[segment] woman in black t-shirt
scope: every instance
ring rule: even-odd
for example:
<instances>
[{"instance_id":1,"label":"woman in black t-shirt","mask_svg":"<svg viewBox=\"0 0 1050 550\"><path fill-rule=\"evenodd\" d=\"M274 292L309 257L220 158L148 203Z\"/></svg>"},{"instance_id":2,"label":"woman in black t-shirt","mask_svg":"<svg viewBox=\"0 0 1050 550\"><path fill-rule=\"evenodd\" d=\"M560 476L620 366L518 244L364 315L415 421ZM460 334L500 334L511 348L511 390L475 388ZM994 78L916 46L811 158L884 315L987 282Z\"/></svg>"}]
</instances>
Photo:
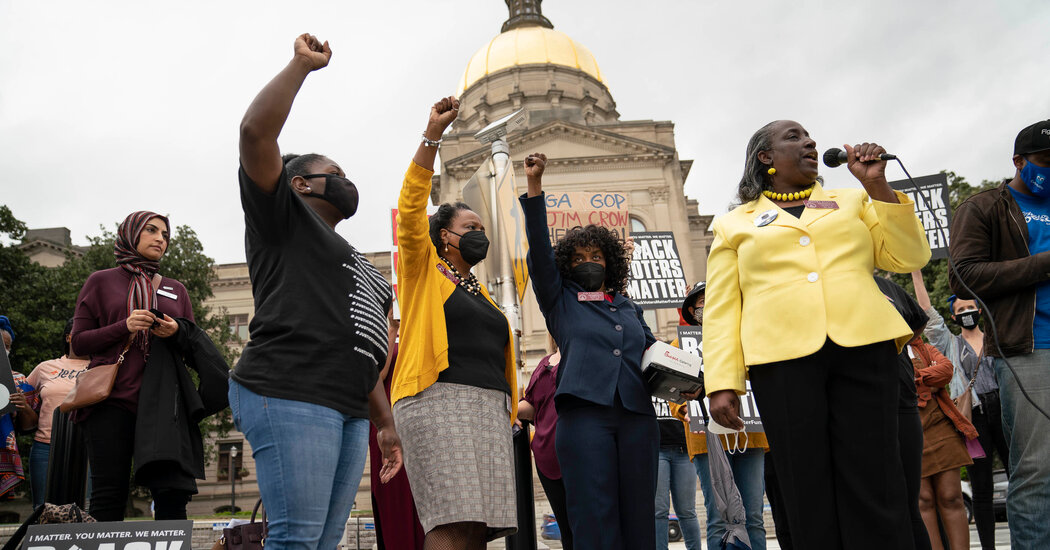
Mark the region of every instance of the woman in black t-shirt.
<instances>
[{"instance_id":1,"label":"woman in black t-shirt","mask_svg":"<svg viewBox=\"0 0 1050 550\"><path fill-rule=\"evenodd\" d=\"M392 302L390 287L378 270L333 229L357 211L358 191L337 163L323 155L281 156L277 141L296 94L309 73L326 66L332 54L329 45L306 33L295 40L293 60L255 97L240 126L240 191L246 226L245 245L256 310L249 328L251 337L230 377L230 402L236 424L252 445L260 491L269 516L268 545L334 549L343 533L367 456L370 418L376 425L384 461L380 479L386 483L401 467L401 450L386 395L377 375L388 353L386 313Z\"/></svg>"}]
</instances>

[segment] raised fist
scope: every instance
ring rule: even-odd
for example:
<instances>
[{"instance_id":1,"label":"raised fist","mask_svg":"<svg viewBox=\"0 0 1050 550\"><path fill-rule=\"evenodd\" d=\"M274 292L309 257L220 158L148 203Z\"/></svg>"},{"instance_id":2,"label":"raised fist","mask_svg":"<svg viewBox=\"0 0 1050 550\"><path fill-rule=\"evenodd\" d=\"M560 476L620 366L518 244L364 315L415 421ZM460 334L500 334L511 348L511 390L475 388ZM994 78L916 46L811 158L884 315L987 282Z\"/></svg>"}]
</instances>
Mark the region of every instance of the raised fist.
<instances>
[{"instance_id":1,"label":"raised fist","mask_svg":"<svg viewBox=\"0 0 1050 550\"><path fill-rule=\"evenodd\" d=\"M533 153L525 158L524 163L525 171L528 178L540 178L544 172L547 159L546 155L542 153Z\"/></svg>"},{"instance_id":2,"label":"raised fist","mask_svg":"<svg viewBox=\"0 0 1050 550\"><path fill-rule=\"evenodd\" d=\"M294 54L296 58L300 58L307 62L311 70L317 70L327 66L332 55L332 51L329 46L328 42L321 43L316 37L308 33L305 33L296 38L294 45Z\"/></svg>"},{"instance_id":3,"label":"raised fist","mask_svg":"<svg viewBox=\"0 0 1050 550\"><path fill-rule=\"evenodd\" d=\"M428 129L432 129L438 132L438 138L444 131L458 116L460 104L458 99L453 96L449 96L441 99L434 104L431 109L428 122Z\"/></svg>"}]
</instances>

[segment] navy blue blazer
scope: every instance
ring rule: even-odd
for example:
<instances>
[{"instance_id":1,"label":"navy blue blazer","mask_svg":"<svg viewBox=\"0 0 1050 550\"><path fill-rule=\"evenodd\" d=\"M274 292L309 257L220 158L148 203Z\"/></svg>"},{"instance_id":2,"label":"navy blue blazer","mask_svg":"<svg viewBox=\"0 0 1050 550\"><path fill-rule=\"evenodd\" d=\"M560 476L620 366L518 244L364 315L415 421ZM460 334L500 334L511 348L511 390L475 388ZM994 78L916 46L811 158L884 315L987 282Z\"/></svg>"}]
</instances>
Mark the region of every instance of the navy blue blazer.
<instances>
[{"instance_id":1,"label":"navy blue blazer","mask_svg":"<svg viewBox=\"0 0 1050 550\"><path fill-rule=\"evenodd\" d=\"M642 309L620 293L613 295L612 301L579 301L578 294L584 290L575 282L563 278L556 264L547 229L545 195L529 198L524 194L519 199L524 213L526 232L530 248L527 259L534 291L548 328L558 345L562 354L555 397L556 406L570 396L606 406L613 406L617 393L626 410L649 416L655 416L649 392L642 377L641 362L644 351L656 341L643 318Z\"/></svg>"}]
</instances>

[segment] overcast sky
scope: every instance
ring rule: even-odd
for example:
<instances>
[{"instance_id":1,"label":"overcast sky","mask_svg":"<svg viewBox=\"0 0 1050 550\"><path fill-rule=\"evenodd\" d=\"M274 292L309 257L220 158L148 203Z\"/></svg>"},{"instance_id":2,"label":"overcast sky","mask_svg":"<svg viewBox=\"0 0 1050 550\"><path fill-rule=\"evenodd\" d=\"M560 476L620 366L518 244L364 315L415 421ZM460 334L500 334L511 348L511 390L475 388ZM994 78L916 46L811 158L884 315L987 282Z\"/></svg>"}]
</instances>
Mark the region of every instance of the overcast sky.
<instances>
[{"instance_id":1,"label":"overcast sky","mask_svg":"<svg viewBox=\"0 0 1050 550\"><path fill-rule=\"evenodd\" d=\"M362 208L338 230L360 249L371 252L390 248L389 215L431 104L439 96L453 94L471 55L497 34L508 13L503 0L184 1L180 2L0 0L0 200L32 228L69 226L78 245L135 210L147 209L169 214L174 224L194 227L208 254L221 263L243 262L243 219L236 184L238 122L253 96L290 59L294 37L305 31L330 41L334 55L329 67L308 77L280 141L283 152L323 152L339 162L361 189ZM874 140L900 156L915 177L950 168L973 182L1012 175L1012 141L1020 128L1050 116L1050 2L1039 0L929 2L914 0L863 2L735 0L545 0L543 10L556 27L593 51L623 120L652 119L674 121L679 156L694 161L685 192L700 201L701 213L723 214L739 179L747 139L769 120L791 118L805 125L821 148ZM844 169L823 171L828 187L857 185ZM889 168L890 180L902 176L898 168Z\"/></svg>"}]
</instances>

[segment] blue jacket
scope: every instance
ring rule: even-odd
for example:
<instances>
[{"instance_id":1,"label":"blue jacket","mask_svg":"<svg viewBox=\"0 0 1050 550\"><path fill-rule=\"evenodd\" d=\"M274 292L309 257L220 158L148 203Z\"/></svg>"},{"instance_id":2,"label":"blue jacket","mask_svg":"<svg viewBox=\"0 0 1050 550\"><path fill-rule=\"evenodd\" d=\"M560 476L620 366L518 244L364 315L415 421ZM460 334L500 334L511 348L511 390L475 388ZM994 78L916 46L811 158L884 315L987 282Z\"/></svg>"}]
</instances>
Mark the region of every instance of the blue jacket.
<instances>
[{"instance_id":1,"label":"blue jacket","mask_svg":"<svg viewBox=\"0 0 1050 550\"><path fill-rule=\"evenodd\" d=\"M526 231L530 249L528 255L529 272L540 309L545 317L547 327L562 352L555 398L556 407L561 407L567 395L605 406L613 406L617 393L626 410L654 417L651 399L641 373L642 354L656 341L643 318L642 309L623 295L615 294L611 302L580 301L577 294L584 290L574 282L563 278L556 264L547 229L545 195L529 198L522 194L520 201L524 214Z\"/></svg>"}]
</instances>

